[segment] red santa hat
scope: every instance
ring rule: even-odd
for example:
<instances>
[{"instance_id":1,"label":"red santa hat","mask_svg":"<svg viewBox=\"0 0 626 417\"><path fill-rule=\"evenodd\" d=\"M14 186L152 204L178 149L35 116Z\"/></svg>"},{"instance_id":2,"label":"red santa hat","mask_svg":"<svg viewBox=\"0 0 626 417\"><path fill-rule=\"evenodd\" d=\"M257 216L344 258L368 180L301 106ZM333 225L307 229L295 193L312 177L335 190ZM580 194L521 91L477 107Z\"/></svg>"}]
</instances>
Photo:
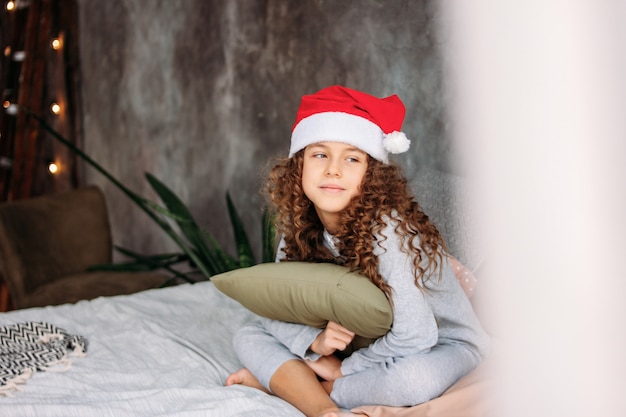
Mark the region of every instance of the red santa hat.
<instances>
[{"instance_id":1,"label":"red santa hat","mask_svg":"<svg viewBox=\"0 0 626 417\"><path fill-rule=\"evenodd\" d=\"M347 143L364 151L376 159L388 164L388 153L402 153L409 149L410 143L405 134L400 131L405 114L405 107L397 95L384 98L378 98L365 93L340 86L332 86L303 97L292 129L290 157L300 150L311 144L326 141Z\"/></svg>"}]
</instances>

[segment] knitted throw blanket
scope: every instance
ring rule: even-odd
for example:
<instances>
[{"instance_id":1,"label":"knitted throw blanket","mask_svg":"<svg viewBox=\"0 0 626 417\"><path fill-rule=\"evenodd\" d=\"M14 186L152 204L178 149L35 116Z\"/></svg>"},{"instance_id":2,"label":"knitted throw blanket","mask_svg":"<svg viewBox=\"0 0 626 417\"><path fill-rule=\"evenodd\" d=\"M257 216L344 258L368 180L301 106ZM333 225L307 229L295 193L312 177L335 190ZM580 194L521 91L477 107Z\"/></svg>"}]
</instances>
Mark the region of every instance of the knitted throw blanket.
<instances>
[{"instance_id":1,"label":"knitted throw blanket","mask_svg":"<svg viewBox=\"0 0 626 417\"><path fill-rule=\"evenodd\" d=\"M71 364L69 356L84 356L87 350L88 341L83 337L69 334L64 330L46 322L25 322L0 327L0 396L11 396L13 391L20 391L18 384L23 384L35 371L67 371Z\"/></svg>"}]
</instances>

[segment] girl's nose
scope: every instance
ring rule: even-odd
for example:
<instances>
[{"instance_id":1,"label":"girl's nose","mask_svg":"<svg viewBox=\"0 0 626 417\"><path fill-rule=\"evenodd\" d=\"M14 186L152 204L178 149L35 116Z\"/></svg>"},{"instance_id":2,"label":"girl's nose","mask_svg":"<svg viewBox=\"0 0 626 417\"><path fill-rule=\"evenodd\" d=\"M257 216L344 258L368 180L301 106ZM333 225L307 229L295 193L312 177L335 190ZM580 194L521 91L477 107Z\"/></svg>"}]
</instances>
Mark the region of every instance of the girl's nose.
<instances>
[{"instance_id":1,"label":"girl's nose","mask_svg":"<svg viewBox=\"0 0 626 417\"><path fill-rule=\"evenodd\" d=\"M325 175L331 177L341 177L341 170L338 163L336 162L332 162L332 161L327 164Z\"/></svg>"}]
</instances>

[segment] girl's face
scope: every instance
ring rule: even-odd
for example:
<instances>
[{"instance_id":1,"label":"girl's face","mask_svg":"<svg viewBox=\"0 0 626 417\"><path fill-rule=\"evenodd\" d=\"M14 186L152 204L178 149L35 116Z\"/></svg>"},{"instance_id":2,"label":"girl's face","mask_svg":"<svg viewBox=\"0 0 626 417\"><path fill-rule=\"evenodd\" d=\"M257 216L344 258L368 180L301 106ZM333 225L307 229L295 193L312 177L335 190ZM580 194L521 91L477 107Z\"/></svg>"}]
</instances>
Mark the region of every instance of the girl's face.
<instances>
[{"instance_id":1,"label":"girl's face","mask_svg":"<svg viewBox=\"0 0 626 417\"><path fill-rule=\"evenodd\" d=\"M336 231L339 213L346 208L352 198L359 194L361 185L368 166L368 155L359 149L347 144L335 142L321 142L305 147L302 174L302 184L304 193L313 203L317 213L325 228L332 234Z\"/></svg>"}]
</instances>

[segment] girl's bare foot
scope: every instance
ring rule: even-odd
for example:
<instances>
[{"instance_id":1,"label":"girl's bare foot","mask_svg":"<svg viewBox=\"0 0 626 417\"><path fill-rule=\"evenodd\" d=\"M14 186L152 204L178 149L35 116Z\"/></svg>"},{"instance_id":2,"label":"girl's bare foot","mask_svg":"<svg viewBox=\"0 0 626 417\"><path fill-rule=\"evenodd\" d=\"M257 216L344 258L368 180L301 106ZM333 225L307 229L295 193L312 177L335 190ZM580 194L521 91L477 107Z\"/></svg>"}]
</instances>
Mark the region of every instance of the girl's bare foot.
<instances>
[{"instance_id":1,"label":"girl's bare foot","mask_svg":"<svg viewBox=\"0 0 626 417\"><path fill-rule=\"evenodd\" d=\"M229 375L224 385L229 386L238 384L258 389L266 393L270 394L270 393L247 368L242 368L237 371Z\"/></svg>"}]
</instances>

